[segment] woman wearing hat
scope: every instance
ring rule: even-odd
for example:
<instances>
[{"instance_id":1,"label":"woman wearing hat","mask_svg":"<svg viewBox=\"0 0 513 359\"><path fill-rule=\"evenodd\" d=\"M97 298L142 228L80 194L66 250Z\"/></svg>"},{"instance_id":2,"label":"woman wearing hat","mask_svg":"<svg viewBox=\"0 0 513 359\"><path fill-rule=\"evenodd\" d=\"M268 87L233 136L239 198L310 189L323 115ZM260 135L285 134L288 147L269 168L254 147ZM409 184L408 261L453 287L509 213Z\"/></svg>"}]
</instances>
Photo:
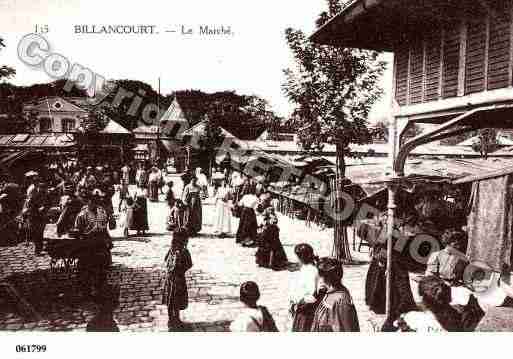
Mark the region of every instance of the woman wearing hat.
<instances>
[{"instance_id":1,"label":"woman wearing hat","mask_svg":"<svg viewBox=\"0 0 513 359\"><path fill-rule=\"evenodd\" d=\"M260 297L260 293L258 285L255 282L249 281L243 283L240 288L240 300L244 305L244 307L236 319L230 324L230 331L235 332L277 332L278 330L272 316L266 307L257 305L257 303Z\"/></svg>"},{"instance_id":2,"label":"woman wearing hat","mask_svg":"<svg viewBox=\"0 0 513 359\"><path fill-rule=\"evenodd\" d=\"M360 331L357 313L351 296L347 288L342 284L343 270L342 263L336 259L332 258L321 258L318 263L319 277L319 286L326 288L326 293L318 305L314 315L311 331L316 332L356 332Z\"/></svg>"}]
</instances>

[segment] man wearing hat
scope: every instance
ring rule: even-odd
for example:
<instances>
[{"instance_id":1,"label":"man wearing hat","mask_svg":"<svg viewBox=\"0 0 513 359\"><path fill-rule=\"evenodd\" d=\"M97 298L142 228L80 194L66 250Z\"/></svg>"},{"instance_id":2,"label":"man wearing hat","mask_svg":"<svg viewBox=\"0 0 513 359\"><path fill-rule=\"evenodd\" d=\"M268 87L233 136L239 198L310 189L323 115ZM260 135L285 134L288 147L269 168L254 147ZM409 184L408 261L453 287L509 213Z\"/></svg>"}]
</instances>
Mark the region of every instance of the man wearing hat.
<instances>
[{"instance_id":1,"label":"man wearing hat","mask_svg":"<svg viewBox=\"0 0 513 359\"><path fill-rule=\"evenodd\" d=\"M87 248L84 248L83 252L80 257L78 266L80 279L84 290L91 294L97 293L99 289L103 287L106 281L107 267L110 265L111 259L110 249L112 248L112 242L108 230L108 214L101 205L102 199L102 192L98 189L88 193L87 204L80 212L77 217L75 223L75 228L78 235L88 242Z\"/></svg>"},{"instance_id":2,"label":"man wearing hat","mask_svg":"<svg viewBox=\"0 0 513 359\"><path fill-rule=\"evenodd\" d=\"M22 212L25 222L27 225L30 239L35 245L35 254L39 256L43 249L43 237L46 224L46 212L49 206L49 202L47 194L46 184L40 180L31 185L27 191L27 197Z\"/></svg>"},{"instance_id":3,"label":"man wearing hat","mask_svg":"<svg viewBox=\"0 0 513 359\"><path fill-rule=\"evenodd\" d=\"M38 180L38 173L35 171L30 171L25 174L25 175L27 186L26 194L27 198L31 195L30 194L34 189Z\"/></svg>"}]
</instances>

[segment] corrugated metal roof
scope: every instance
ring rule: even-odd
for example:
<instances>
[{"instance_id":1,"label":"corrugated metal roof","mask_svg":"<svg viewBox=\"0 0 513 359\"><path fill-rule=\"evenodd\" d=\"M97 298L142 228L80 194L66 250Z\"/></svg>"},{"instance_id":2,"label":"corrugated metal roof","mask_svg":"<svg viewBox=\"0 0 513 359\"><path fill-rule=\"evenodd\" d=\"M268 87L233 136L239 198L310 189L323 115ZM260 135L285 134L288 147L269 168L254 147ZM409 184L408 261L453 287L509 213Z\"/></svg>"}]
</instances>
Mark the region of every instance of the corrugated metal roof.
<instances>
[{"instance_id":1,"label":"corrugated metal roof","mask_svg":"<svg viewBox=\"0 0 513 359\"><path fill-rule=\"evenodd\" d=\"M49 148L56 147L54 148L71 147L77 144L72 134L21 134L15 135L9 134L11 135L0 135L0 148ZM25 140L21 140L21 136L25 136Z\"/></svg>"},{"instance_id":2,"label":"corrugated metal roof","mask_svg":"<svg viewBox=\"0 0 513 359\"><path fill-rule=\"evenodd\" d=\"M489 158L485 159L440 159L412 160L406 163L405 170L405 176L413 178L436 178L440 180L447 180L448 182L463 178L468 176L481 174L496 171L508 167L513 166L513 159L495 158ZM387 168L382 164L368 165L348 166L346 169L346 174L353 182L360 183L373 183L386 181L391 172L387 173Z\"/></svg>"}]
</instances>

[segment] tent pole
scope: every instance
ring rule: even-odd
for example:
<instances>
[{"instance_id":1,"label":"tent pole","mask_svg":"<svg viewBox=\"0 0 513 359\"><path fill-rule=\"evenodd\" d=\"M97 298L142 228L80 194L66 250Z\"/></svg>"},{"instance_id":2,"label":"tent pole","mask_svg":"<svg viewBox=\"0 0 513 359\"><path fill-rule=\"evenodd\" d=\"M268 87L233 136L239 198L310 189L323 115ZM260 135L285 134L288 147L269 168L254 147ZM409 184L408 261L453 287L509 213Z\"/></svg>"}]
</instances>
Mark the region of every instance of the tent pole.
<instances>
[{"instance_id":1,"label":"tent pole","mask_svg":"<svg viewBox=\"0 0 513 359\"><path fill-rule=\"evenodd\" d=\"M395 217L395 208L396 210L395 198L397 187L395 181L396 177L395 162L400 146L400 133L398 130L398 117L392 114L389 125L389 168L391 180L387 182L388 197L387 214L387 252L386 275L386 319L387 321L391 319L391 299L392 277L392 262L393 240ZM392 107L395 113L398 110L399 106L393 99L392 101Z\"/></svg>"},{"instance_id":2,"label":"tent pole","mask_svg":"<svg viewBox=\"0 0 513 359\"><path fill-rule=\"evenodd\" d=\"M395 197L397 188L395 183L392 181L387 184L388 190L388 205L387 228L387 255L386 278L386 320L391 319L391 298L392 276L391 277L393 263L392 262L394 225L395 219L395 208L396 210Z\"/></svg>"}]
</instances>

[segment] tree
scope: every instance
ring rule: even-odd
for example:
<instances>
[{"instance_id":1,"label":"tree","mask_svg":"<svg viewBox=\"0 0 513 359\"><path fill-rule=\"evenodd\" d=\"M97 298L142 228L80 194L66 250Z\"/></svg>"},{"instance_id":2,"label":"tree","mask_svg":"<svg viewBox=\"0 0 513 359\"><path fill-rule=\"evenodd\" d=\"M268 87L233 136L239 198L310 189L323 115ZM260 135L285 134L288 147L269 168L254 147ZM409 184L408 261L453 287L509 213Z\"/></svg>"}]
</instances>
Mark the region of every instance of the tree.
<instances>
[{"instance_id":1,"label":"tree","mask_svg":"<svg viewBox=\"0 0 513 359\"><path fill-rule=\"evenodd\" d=\"M1 65L3 66L0 66L0 79L4 78L8 78L13 77L16 73L15 69L14 69L11 67L5 65ZM0 50L5 47L5 44L2 38L0 36Z\"/></svg>"},{"instance_id":2,"label":"tree","mask_svg":"<svg viewBox=\"0 0 513 359\"><path fill-rule=\"evenodd\" d=\"M344 48L338 48L312 43L302 31L290 28L286 29L286 38L298 67L285 69L284 93L295 106L292 116L294 122L299 131L299 138L304 150L320 149L326 143L335 144L337 161L335 211L339 214L342 207L341 193L345 182L345 157L351 155L350 144L363 144L371 141L371 134L367 125L367 119L372 105L381 97L382 90L377 83L384 71L386 64L380 60L378 52ZM347 236L347 230L342 219L335 215L335 225L333 255L340 260L352 261ZM316 23L318 29L342 9L343 3L339 0L328 0L328 11L321 13Z\"/></svg>"}]
</instances>

